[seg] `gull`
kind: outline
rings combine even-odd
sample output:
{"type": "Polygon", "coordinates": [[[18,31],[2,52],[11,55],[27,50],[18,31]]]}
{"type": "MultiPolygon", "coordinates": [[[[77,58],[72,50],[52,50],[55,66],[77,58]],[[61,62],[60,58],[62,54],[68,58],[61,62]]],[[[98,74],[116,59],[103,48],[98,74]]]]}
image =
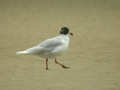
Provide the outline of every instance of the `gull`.
{"type": "Polygon", "coordinates": [[[73,37],[73,33],[69,32],[69,28],[67,27],[62,27],[59,32],[59,35],[55,37],[51,38],[41,42],[41,43],[37,45],[22,51],[17,51],[16,54],[19,55],[28,55],[28,54],[32,55],[36,55],[45,59],[46,61],[46,70],[48,70],[48,59],[50,58],[54,59],[56,64],[60,65],[61,67],[66,69],[68,68],[70,68],[66,66],[57,61],[56,57],[61,55],[62,53],[68,49],[69,44],[70,40],[69,35],[72,35],[73,37]]]}

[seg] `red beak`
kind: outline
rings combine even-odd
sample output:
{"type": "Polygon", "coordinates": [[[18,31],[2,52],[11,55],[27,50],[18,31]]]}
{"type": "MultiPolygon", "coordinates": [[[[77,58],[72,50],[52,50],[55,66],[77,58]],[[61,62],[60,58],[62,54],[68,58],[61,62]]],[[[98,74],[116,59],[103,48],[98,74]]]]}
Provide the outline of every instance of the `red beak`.
{"type": "Polygon", "coordinates": [[[70,35],[73,36],[73,34],[74,33],[70,32],[70,35]]]}

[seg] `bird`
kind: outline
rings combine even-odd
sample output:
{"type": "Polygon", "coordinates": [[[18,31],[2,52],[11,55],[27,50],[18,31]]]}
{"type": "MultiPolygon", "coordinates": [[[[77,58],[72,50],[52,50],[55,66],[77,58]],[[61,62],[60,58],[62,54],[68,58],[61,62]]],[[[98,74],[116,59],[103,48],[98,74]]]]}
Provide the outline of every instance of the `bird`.
{"type": "Polygon", "coordinates": [[[41,43],[37,45],[22,51],[17,51],[16,54],[19,55],[36,55],[40,57],[45,59],[46,65],[46,70],[48,70],[48,59],[54,59],[56,64],[60,65],[62,68],[67,69],[71,67],[69,67],[64,65],[59,62],[58,63],[57,57],[62,55],[62,53],[68,49],[70,40],[70,36],[69,38],[70,35],[73,36],[73,34],[74,33],[70,32],[69,28],[64,26],[63,28],[62,26],[59,32],[59,35],[58,35],[54,37],[41,42],[41,43]]]}

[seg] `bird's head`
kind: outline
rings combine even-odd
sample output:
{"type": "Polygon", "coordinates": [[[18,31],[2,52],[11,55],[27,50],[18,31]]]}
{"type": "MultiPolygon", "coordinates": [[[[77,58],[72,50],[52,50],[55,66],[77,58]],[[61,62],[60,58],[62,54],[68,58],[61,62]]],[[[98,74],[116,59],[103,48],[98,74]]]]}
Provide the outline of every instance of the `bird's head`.
{"type": "Polygon", "coordinates": [[[71,32],[69,32],[69,28],[65,27],[62,27],[60,31],[60,34],[65,35],[71,34],[69,35],[73,36],[73,33],[71,32]]]}

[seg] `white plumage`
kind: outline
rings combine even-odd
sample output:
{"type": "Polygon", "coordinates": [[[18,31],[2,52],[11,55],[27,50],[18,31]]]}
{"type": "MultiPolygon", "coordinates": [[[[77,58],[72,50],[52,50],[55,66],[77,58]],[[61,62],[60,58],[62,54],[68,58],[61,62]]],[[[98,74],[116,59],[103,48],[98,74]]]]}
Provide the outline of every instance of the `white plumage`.
{"type": "Polygon", "coordinates": [[[46,57],[50,58],[55,57],[58,55],[59,55],[68,48],[69,42],[69,36],[67,35],[59,35],[59,36],[46,40],[40,43],[40,44],[28,49],[24,50],[25,51],[20,51],[16,52],[17,55],[24,54],[30,54],[39,55],[41,57],[48,58],[46,57]]]}
{"type": "Polygon", "coordinates": [[[55,58],[56,65],[57,64],[58,64],[62,66],[64,68],[69,68],[64,65],[60,63],[56,60],[56,57],[60,55],[68,48],[69,44],[69,34],[73,35],[71,34],[73,33],[69,33],[69,29],[66,27],[62,27],[60,31],[60,35],[49,39],[44,41],[37,45],[31,48],[29,48],[23,51],[17,51],[16,53],[17,55],[21,55],[24,54],[22,55],[28,54],[37,55],[46,59],[46,69],[48,69],[48,65],[47,61],[48,63],[48,58],[55,58]]]}

